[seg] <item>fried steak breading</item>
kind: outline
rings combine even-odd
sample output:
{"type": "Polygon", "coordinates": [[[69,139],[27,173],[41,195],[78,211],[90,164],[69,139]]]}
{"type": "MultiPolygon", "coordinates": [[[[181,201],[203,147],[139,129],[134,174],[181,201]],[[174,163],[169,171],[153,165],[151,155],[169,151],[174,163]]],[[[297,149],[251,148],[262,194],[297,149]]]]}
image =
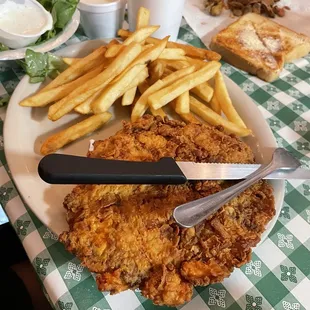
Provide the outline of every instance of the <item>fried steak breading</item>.
{"type": "MultiPolygon", "coordinates": [[[[113,294],[128,289],[140,288],[144,296],[151,299],[155,304],[176,306],[190,300],[194,285],[206,285],[220,281],[229,276],[235,267],[239,267],[250,260],[251,250],[259,241],[266,225],[275,214],[273,191],[270,185],[265,181],[260,181],[231,201],[203,223],[188,229],[180,228],[172,218],[172,212],[176,206],[217,192],[235,183],[226,181],[198,181],[180,185],[79,185],[65,198],[64,206],[67,210],[69,231],[62,234],[60,239],[69,251],[75,254],[90,271],[97,273],[97,283],[100,290],[108,290],[113,294]]],[[[234,136],[224,134],[221,129],[197,124],[188,124],[178,121],[145,116],[133,124],[124,122],[123,129],[108,139],[95,142],[93,151],[87,155],[91,157],[139,161],[157,161],[162,157],[169,156],[181,161],[237,163],[254,163],[253,153],[247,145],[234,136]]]]}

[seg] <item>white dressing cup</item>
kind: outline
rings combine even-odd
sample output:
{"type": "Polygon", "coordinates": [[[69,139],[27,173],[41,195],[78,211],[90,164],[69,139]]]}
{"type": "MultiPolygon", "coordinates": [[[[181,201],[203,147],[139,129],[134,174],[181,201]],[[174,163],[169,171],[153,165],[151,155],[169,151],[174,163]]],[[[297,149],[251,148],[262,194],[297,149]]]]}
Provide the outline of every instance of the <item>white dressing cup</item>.
{"type": "Polygon", "coordinates": [[[91,39],[102,38],[112,38],[117,36],[117,32],[122,26],[124,18],[125,2],[124,0],[81,0],[78,5],[81,15],[81,23],[86,35],[91,39]]]}
{"type": "Polygon", "coordinates": [[[36,42],[41,35],[53,27],[53,20],[51,14],[45,10],[43,6],[38,2],[34,0],[0,0],[0,42],[13,49],[21,48],[36,42]]]}
{"type": "Polygon", "coordinates": [[[163,38],[168,35],[170,35],[170,40],[174,42],[177,38],[179,29],[181,22],[182,16],[185,0],[128,0],[128,11],[129,27],[130,31],[134,31],[136,26],[136,19],[137,13],[140,7],[144,7],[150,10],[150,25],[158,25],[161,27],[151,36],[158,38],[163,38]]]}

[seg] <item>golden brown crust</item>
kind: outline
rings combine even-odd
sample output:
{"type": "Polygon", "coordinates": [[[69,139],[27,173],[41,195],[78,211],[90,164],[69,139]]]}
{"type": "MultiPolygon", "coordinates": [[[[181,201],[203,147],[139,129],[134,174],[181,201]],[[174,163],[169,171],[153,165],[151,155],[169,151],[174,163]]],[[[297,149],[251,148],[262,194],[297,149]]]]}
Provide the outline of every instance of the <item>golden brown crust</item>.
{"type": "Polygon", "coordinates": [[[201,124],[190,124],[186,125],[183,121],[169,120],[162,121],[160,117],[156,119],[147,116],[132,124],[124,122],[124,129],[104,141],[96,141],[94,144],[94,150],[88,153],[88,156],[109,159],[120,159],[138,161],[157,161],[163,157],[171,157],[180,161],[213,162],[254,163],[254,158],[251,149],[245,144],[241,142],[239,138],[233,135],[228,135],[222,132],[223,128],[217,128],[201,124]]]}
{"type": "MultiPolygon", "coordinates": [[[[98,273],[97,282],[100,290],[108,290],[114,293],[139,287],[143,295],[153,300],[155,304],[179,305],[189,300],[192,293],[193,285],[205,285],[221,281],[230,274],[235,267],[239,267],[250,259],[251,248],[258,243],[266,225],[275,214],[272,189],[266,181],[259,182],[231,201],[210,218],[197,226],[188,229],[180,228],[172,218],[173,209],[179,205],[218,192],[234,183],[223,181],[198,181],[175,186],[169,185],[86,185],[77,186],[66,198],[64,204],[66,209],[70,230],[62,234],[60,239],[69,251],[75,254],[90,271],[98,273]]],[[[157,160],[163,156],[171,156],[179,160],[252,163],[254,159],[252,152],[245,144],[235,137],[226,135],[214,128],[202,125],[190,124],[146,116],[134,124],[124,123],[124,129],[105,141],[97,141],[93,152],[88,153],[91,157],[114,158],[126,160],[157,160]]]]}
{"type": "Polygon", "coordinates": [[[176,270],[172,264],[167,267],[164,265],[154,268],[155,270],[151,272],[148,278],[141,287],[142,293],[144,296],[152,300],[155,304],[159,305],[176,306],[180,305],[180,301],[186,302],[190,301],[192,294],[193,290],[193,286],[182,278],[176,270]]]}

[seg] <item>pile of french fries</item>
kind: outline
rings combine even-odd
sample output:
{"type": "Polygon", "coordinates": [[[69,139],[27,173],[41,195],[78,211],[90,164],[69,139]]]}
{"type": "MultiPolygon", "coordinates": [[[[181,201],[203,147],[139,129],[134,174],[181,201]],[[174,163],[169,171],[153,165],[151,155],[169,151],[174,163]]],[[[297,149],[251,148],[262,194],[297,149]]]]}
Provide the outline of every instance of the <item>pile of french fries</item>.
{"type": "Polygon", "coordinates": [[[146,8],[140,8],[137,18],[136,31],[132,33],[126,30],[121,29],[118,34],[123,40],[122,44],[117,40],[113,40],[106,46],[100,47],[84,58],[63,58],[69,67],[46,86],[35,94],[23,100],[20,105],[26,107],[43,107],[50,105],[48,111],[48,118],[52,121],[56,121],[70,112],[74,111],[80,114],[88,115],[86,119],[50,137],[42,144],[41,151],[42,155],[53,153],[67,144],[96,130],[110,120],[111,114],[107,111],[120,98],[122,106],[131,106],[131,120],[135,121],[142,116],[149,110],[152,115],[167,116],[163,108],[168,105],[186,122],[200,123],[204,121],[212,125],[221,125],[227,133],[231,133],[243,137],[251,134],[232,104],[220,70],[220,57],[217,53],[203,49],[168,41],[169,36],[160,40],[150,37],[160,26],[148,26],[150,13],[146,8]],[[210,80],[214,86],[210,86],[210,80]]]}

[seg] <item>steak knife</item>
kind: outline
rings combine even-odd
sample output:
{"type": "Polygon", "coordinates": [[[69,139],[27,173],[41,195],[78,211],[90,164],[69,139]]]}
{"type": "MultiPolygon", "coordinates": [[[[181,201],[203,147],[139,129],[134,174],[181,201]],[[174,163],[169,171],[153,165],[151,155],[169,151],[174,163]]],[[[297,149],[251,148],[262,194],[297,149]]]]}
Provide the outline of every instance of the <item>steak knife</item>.
{"type": "MultiPolygon", "coordinates": [[[[262,166],[258,164],[231,164],[180,162],[170,158],[163,158],[156,162],[141,162],[101,159],[59,154],[51,154],[42,158],[38,167],[38,172],[41,178],[46,182],[52,184],[182,184],[189,180],[237,180],[244,179],[249,175],[262,166]]],[[[305,180],[310,179],[310,170],[302,168],[293,169],[289,167],[284,167],[268,175],[265,179],[300,179],[305,180]]]]}

